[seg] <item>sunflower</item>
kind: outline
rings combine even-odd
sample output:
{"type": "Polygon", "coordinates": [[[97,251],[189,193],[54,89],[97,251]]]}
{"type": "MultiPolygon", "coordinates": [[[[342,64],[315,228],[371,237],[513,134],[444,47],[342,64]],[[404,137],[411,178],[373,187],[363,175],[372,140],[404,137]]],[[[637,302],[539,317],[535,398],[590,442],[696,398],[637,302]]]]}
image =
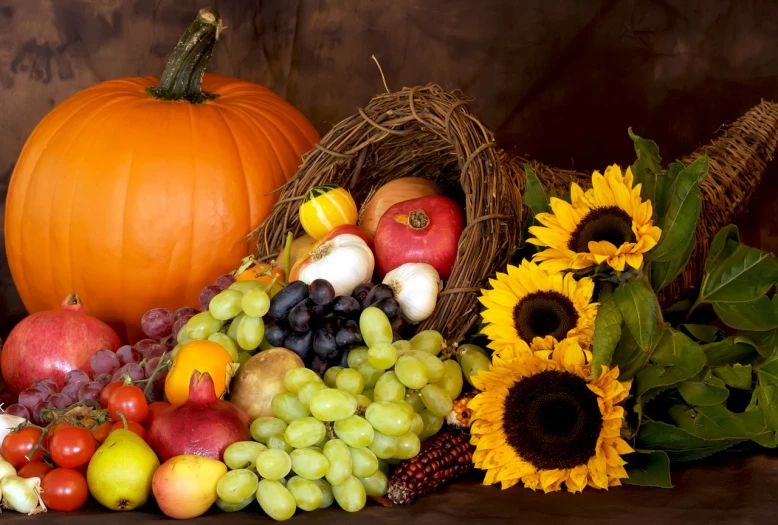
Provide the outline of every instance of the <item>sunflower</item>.
{"type": "Polygon", "coordinates": [[[596,265],[606,263],[617,271],[624,271],[625,264],[637,269],[641,266],[644,254],[656,245],[661,235],[661,229],[653,225],[652,218],[653,211],[651,201],[643,201],[640,196],[641,184],[633,185],[633,176],[629,167],[623,177],[619,167],[614,165],[607,168],[604,176],[595,170],[592,176],[592,189],[585,192],[574,182],[571,188],[571,203],[552,197],[550,204],[553,213],[539,213],[536,218],[544,226],[534,226],[529,229],[533,237],[528,242],[548,248],[532,257],[545,269],[555,271],[584,269],[596,265]]]}
{"type": "Polygon", "coordinates": [[[485,323],[482,333],[490,338],[489,348],[499,351],[507,346],[514,346],[520,339],[531,345],[533,350],[553,350],[555,343],[568,337],[576,337],[583,346],[591,345],[598,304],[591,302],[595,283],[589,278],[575,279],[572,274],[548,273],[529,261],[523,261],[519,267],[508,265],[506,274],[497,272],[496,279],[490,279],[492,290],[481,290],[480,302],[487,309],[482,313],[485,323]]]}
{"type": "Polygon", "coordinates": [[[599,379],[587,383],[589,357],[574,338],[558,343],[552,352],[544,357],[540,352],[507,351],[493,361],[489,371],[482,371],[473,377],[474,386],[482,391],[467,406],[472,410],[471,443],[476,446],[473,458],[476,467],[486,470],[484,484],[501,483],[503,490],[521,481],[528,488],[548,492],[560,490],[563,482],[569,492],[581,492],[587,485],[601,490],[621,484],[620,479],[628,477],[621,456],[634,451],[619,435],[625,414],[624,408],[616,405],[627,397],[631,384],[618,382],[619,369],[604,367],[599,379]]]}

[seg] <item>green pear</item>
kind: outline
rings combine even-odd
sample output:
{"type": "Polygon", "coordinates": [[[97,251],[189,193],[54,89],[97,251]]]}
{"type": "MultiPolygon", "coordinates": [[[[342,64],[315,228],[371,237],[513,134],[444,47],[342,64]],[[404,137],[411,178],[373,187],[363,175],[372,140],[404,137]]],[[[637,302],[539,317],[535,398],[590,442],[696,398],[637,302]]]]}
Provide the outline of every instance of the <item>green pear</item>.
{"type": "Polygon", "coordinates": [[[111,433],[90,460],[87,472],[87,481],[92,496],[101,504],[111,510],[120,511],[129,511],[143,506],[147,501],[151,493],[152,477],[160,465],[156,455],[146,442],[136,434],[128,430],[120,429],[111,433]]]}

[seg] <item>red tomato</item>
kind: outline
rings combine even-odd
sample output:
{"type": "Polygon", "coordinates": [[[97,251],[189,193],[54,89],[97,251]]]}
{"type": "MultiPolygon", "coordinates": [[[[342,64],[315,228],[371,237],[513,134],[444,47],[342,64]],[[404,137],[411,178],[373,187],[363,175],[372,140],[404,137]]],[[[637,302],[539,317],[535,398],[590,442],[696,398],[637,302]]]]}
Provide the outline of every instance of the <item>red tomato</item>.
{"type": "Polygon", "coordinates": [[[45,463],[38,461],[28,463],[21,468],[17,473],[18,477],[26,478],[37,477],[41,479],[49,472],[53,469],[53,468],[45,463]]]}
{"type": "Polygon", "coordinates": [[[65,420],[60,420],[51,427],[49,429],[47,433],[47,437],[49,440],[59,432],[65,429],[73,426],[67,421],[65,420]]]}
{"type": "Polygon", "coordinates": [[[153,422],[156,417],[163,411],[172,405],[167,402],[162,401],[151,403],[148,407],[148,413],[145,420],[143,425],[146,429],[150,429],[153,422]]]}
{"type": "Polygon", "coordinates": [[[115,390],[124,385],[124,381],[115,381],[105,386],[101,392],[99,402],[102,408],[108,408],[109,402],[112,395],[115,390]]]}
{"type": "Polygon", "coordinates": [[[50,441],[50,448],[49,450],[51,458],[58,466],[70,469],[78,467],[88,462],[94,453],[96,448],[96,442],[90,431],[83,427],[70,427],[62,430],[55,435],[50,441]]]}
{"type": "Polygon", "coordinates": [[[38,428],[30,426],[26,426],[18,432],[13,432],[7,435],[3,440],[0,449],[0,454],[17,470],[31,461],[41,461],[43,457],[44,449],[46,442],[45,440],[30,459],[26,457],[32,450],[42,434],[42,431],[38,428]]]}
{"type": "MultiPolygon", "coordinates": [[[[134,421],[128,421],[126,429],[137,434],[145,441],[147,436],[147,432],[145,428],[138,423],[134,421]]],[[[111,433],[116,430],[125,429],[125,425],[123,421],[119,421],[114,423],[112,428],[111,433]]]]}
{"type": "Polygon", "coordinates": [[[142,390],[134,385],[125,385],[116,389],[110,398],[108,407],[111,418],[115,421],[121,421],[121,416],[119,416],[119,411],[128,421],[132,421],[140,423],[144,421],[148,412],[148,406],[146,398],[142,390]]]}
{"type": "Polygon", "coordinates": [[[100,443],[103,443],[110,433],[114,424],[114,421],[107,421],[95,428],[92,432],[93,437],[100,443]]]}
{"type": "Polygon", "coordinates": [[[57,468],[48,473],[42,480],[41,485],[41,496],[45,505],[51,510],[63,512],[72,512],[82,507],[87,500],[89,492],[86,480],[83,475],[76,471],[66,468],[57,468]]]}

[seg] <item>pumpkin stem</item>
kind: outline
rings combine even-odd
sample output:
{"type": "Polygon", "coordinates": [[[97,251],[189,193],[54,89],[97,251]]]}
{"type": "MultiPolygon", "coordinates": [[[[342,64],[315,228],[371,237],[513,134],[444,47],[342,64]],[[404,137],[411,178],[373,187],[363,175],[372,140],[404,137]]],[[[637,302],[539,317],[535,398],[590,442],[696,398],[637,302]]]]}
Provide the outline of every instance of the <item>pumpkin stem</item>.
{"type": "Polygon", "coordinates": [[[203,91],[201,87],[201,83],[212,54],[215,43],[223,27],[221,18],[217,10],[213,8],[205,8],[200,10],[196,18],[181,38],[172,53],[158,85],[147,89],[148,93],[158,99],[173,101],[185,100],[195,105],[215,98],[219,95],[203,91]]]}

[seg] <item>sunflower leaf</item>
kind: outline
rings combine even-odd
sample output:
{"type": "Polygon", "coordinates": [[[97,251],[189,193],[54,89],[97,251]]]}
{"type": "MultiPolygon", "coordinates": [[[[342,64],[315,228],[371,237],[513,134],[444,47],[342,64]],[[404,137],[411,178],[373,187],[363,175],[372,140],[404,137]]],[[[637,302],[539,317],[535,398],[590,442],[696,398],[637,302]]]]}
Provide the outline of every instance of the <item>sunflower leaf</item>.
{"type": "Polygon", "coordinates": [[[726,387],[724,381],[712,376],[709,380],[703,381],[688,380],[683,382],[678,385],[678,390],[684,400],[691,405],[698,406],[709,406],[718,405],[726,401],[729,395],[729,391],[726,387]]]}
{"type": "Polygon", "coordinates": [[[548,198],[541,182],[529,164],[525,163],[523,166],[526,179],[525,192],[524,190],[523,201],[532,211],[535,217],[540,213],[548,213],[550,210],[548,198]]]}
{"type": "Polygon", "coordinates": [[[733,439],[737,438],[748,439],[753,439],[767,432],[764,414],[759,411],[747,411],[740,413],[735,413],[729,410],[721,404],[710,406],[695,406],[692,410],[693,414],[693,423],[690,428],[684,429],[692,434],[703,439],[733,439]]]}
{"type": "Polygon", "coordinates": [[[673,386],[691,378],[700,372],[706,364],[705,355],[700,346],[683,333],[673,329],[665,330],[650,359],[650,364],[646,366],[638,373],[636,381],[637,385],[636,395],[639,399],[648,392],[656,388],[673,386]]]}
{"type": "Polygon", "coordinates": [[[702,343],[711,343],[717,340],[722,332],[719,328],[711,325],[687,324],[683,324],[678,327],[702,343]]]}
{"type": "Polygon", "coordinates": [[[706,360],[706,364],[711,367],[715,367],[745,363],[757,356],[757,348],[746,338],[738,336],[736,337],[729,337],[721,341],[716,342],[703,345],[702,349],[705,354],[706,360]]]}
{"type": "Polygon", "coordinates": [[[677,256],[668,261],[654,261],[650,262],[648,271],[653,289],[658,292],[670,284],[681,274],[691,258],[693,252],[697,242],[696,233],[693,231],[683,252],[677,256]]]}
{"type": "Polygon", "coordinates": [[[709,164],[707,155],[703,155],[681,171],[677,175],[668,188],[666,212],[661,218],[661,225],[662,233],[658,244],[650,251],[648,256],[650,260],[655,261],[669,262],[678,258],[680,254],[688,252],[690,240],[694,235],[701,208],[699,184],[707,176],[709,164]]]}
{"type": "Polygon", "coordinates": [[[767,427],[773,431],[778,430],[778,349],[769,358],[756,367],[758,385],[755,393],[757,406],[764,415],[767,427]]]}
{"type": "Polygon", "coordinates": [[[747,332],[742,334],[741,338],[748,341],[754,345],[762,357],[767,358],[771,356],[778,348],[778,329],[772,329],[774,330],[747,332]]]}
{"type": "Polygon", "coordinates": [[[643,279],[630,279],[619,286],[614,293],[614,299],[619,309],[625,324],[631,333],[640,349],[649,353],[660,336],[661,310],[657,299],[649,284],[643,279]]]}
{"type": "Polygon", "coordinates": [[[614,298],[612,287],[603,284],[598,298],[599,304],[595,325],[593,337],[592,352],[593,356],[592,363],[592,373],[595,378],[599,377],[603,366],[610,366],[616,348],[621,337],[622,325],[622,315],[614,298]]]}
{"type": "Polygon", "coordinates": [[[676,161],[668,167],[666,171],[658,177],[657,181],[656,198],[653,204],[655,216],[660,218],[665,216],[668,204],[668,194],[679,173],[684,169],[684,165],[681,161],[676,161]]]}
{"type": "Polygon", "coordinates": [[[642,426],[636,440],[636,445],[641,449],[665,451],[672,462],[686,462],[701,459],[717,452],[722,451],[746,440],[739,438],[715,439],[705,439],[694,435],[674,425],[662,422],[652,421],[647,421],[642,426]]]}
{"type": "Polygon", "coordinates": [[[707,258],[705,262],[705,273],[711,272],[714,267],[727,257],[730,256],[740,242],[739,233],[737,226],[731,224],[720,229],[716,234],[712,240],[707,258]]]}
{"type": "Polygon", "coordinates": [[[726,365],[718,367],[712,369],[713,374],[720,379],[727,385],[733,388],[744,390],[751,391],[753,387],[752,374],[753,370],[751,365],[741,365],[737,363],[733,365],[726,365]]]}
{"type": "Polygon", "coordinates": [[[621,480],[623,484],[628,485],[643,486],[661,488],[672,488],[670,473],[670,461],[668,455],[664,451],[658,450],[638,450],[624,457],[627,462],[625,468],[629,477],[621,480]]]}
{"type": "Polygon", "coordinates": [[[657,178],[661,170],[661,160],[658,147],[655,142],[641,137],[633,133],[632,129],[629,127],[628,132],[629,137],[633,141],[636,154],[636,159],[631,168],[633,175],[635,184],[641,183],[641,197],[645,200],[655,201],[657,178]]]}

